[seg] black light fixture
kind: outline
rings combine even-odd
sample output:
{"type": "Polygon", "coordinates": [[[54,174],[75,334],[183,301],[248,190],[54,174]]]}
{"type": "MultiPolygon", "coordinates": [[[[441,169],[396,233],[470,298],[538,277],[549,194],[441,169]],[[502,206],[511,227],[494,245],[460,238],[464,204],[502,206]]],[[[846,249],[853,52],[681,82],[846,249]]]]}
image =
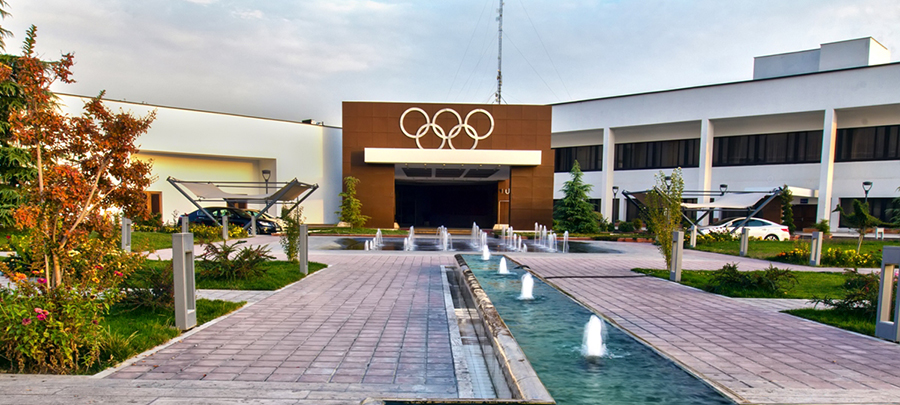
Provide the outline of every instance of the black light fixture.
{"type": "Polygon", "coordinates": [[[871,189],[873,185],[873,181],[863,181],[862,183],[862,187],[865,193],[865,198],[864,202],[867,203],[868,194],[871,189]]]}
{"type": "Polygon", "coordinates": [[[720,184],[719,187],[721,194],[723,197],[726,192],[728,188],[728,185],[726,184],[720,184]]]}
{"type": "Polygon", "coordinates": [[[268,183],[271,176],[271,171],[267,169],[263,169],[262,172],[262,176],[266,184],[265,186],[266,188],[266,193],[268,193],[268,183]]]}
{"type": "Polygon", "coordinates": [[[671,185],[672,177],[670,176],[665,176],[664,179],[665,185],[667,189],[669,189],[671,185]]]}
{"type": "Polygon", "coordinates": [[[612,190],[614,194],[614,199],[615,199],[619,190],[619,188],[618,186],[614,186],[613,185],[612,190]]]}

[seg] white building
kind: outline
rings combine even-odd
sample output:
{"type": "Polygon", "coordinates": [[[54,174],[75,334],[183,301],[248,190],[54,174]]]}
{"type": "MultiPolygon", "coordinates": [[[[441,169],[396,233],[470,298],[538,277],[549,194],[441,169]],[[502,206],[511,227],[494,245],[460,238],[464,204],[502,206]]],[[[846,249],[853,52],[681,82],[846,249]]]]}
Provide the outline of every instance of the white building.
{"type": "MultiPolygon", "coordinates": [[[[585,172],[585,180],[594,185],[592,198],[599,199],[600,211],[607,218],[613,218],[613,186],[632,191],[652,188],[655,173],[682,166],[687,190],[718,190],[721,183],[731,190],[774,188],[783,185],[810,190],[808,195],[795,198],[795,218],[803,227],[827,218],[835,229],[840,220],[832,211],[837,204],[848,204],[852,198],[864,198],[863,181],[873,182],[868,198],[876,216],[881,215],[890,200],[900,193],[900,67],[900,63],[890,63],[890,51],[870,37],[821,45],[820,49],[755,58],[754,80],[553,104],[552,145],[556,152],[555,191],[568,179],[573,158],[577,159],[585,172]]],[[[616,217],[626,219],[626,205],[619,193],[616,217]]],[[[562,198],[558,190],[553,198],[562,198]]]]}
{"type": "MultiPolygon", "coordinates": [[[[288,181],[295,178],[304,183],[316,183],[321,187],[303,203],[306,222],[314,224],[337,223],[335,212],[340,203],[341,181],[341,128],[322,125],[127,102],[106,100],[105,105],[114,111],[121,109],[142,116],[156,109],[157,114],[149,132],[137,140],[141,150],[137,157],[141,159],[152,159],[154,182],[148,189],[148,202],[152,211],[161,213],[163,221],[173,221],[173,213],[184,214],[197,209],[166,180],[169,176],[182,180],[264,182],[263,170],[270,170],[269,182],[288,181]]],[[[64,111],[71,115],[79,115],[87,98],[74,96],[60,95],[64,111]]],[[[235,192],[262,194],[265,190],[261,186],[259,190],[230,190],[235,192]]],[[[209,202],[203,206],[224,206],[223,202],[209,202]]],[[[277,216],[276,209],[269,211],[277,216]]]]}

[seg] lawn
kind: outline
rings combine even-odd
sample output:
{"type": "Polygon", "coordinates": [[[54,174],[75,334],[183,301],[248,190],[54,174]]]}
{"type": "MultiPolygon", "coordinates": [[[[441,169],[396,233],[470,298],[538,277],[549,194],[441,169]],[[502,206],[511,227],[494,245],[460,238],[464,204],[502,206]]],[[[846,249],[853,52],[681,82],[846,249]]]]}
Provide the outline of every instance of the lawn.
{"type": "Polygon", "coordinates": [[[818,309],[805,308],[783,311],[783,312],[803,318],[837,327],[843,329],[852,331],[870,336],[874,336],[875,330],[875,318],[874,314],[866,314],[861,311],[851,311],[836,309],[818,309]]]}
{"type": "MultiPolygon", "coordinates": [[[[199,275],[199,268],[195,268],[198,274],[196,278],[196,289],[257,290],[276,290],[299,280],[305,277],[300,273],[298,264],[285,261],[268,261],[260,265],[265,271],[264,276],[252,279],[225,280],[204,278],[199,275]]],[[[146,264],[147,268],[164,269],[172,263],[168,260],[148,260],[146,264]]],[[[309,262],[309,275],[328,266],[324,263],[309,262]]]]}
{"type": "MultiPolygon", "coordinates": [[[[754,258],[768,260],[775,260],[779,253],[793,249],[795,245],[808,247],[810,243],[808,239],[796,241],[749,241],[749,247],[748,256],[754,258]]],[[[733,241],[713,242],[696,245],[696,250],[727,254],[737,256],[739,256],[740,248],[740,240],[733,241]]],[[[900,241],[870,240],[864,240],[862,247],[862,253],[877,253],[876,257],[880,257],[880,251],[885,245],[892,246],[900,246],[900,241]]],[[[839,248],[843,250],[851,249],[855,250],[858,242],[857,239],[826,239],[823,244],[823,250],[830,248],[839,248]]]]}
{"type": "MultiPolygon", "coordinates": [[[[766,291],[750,290],[745,289],[728,291],[723,291],[723,295],[740,298],[795,298],[800,299],[827,298],[839,299],[844,297],[844,292],[842,288],[845,278],[842,273],[823,272],[809,272],[791,271],[797,280],[796,284],[782,295],[774,295],[766,291]]],[[[704,270],[684,270],[682,274],[682,284],[709,291],[709,287],[712,271],[704,270]]],[[[668,280],[669,276],[669,270],[647,269],[636,268],[632,271],[668,280]]],[[[760,271],[747,273],[763,273],[760,271]]]]}
{"type": "MultiPolygon", "coordinates": [[[[174,311],[170,309],[165,310],[161,309],[131,308],[121,304],[113,306],[101,324],[108,332],[107,342],[101,351],[100,364],[96,365],[91,372],[95,373],[101,370],[115,365],[135,355],[166,342],[182,333],[174,327],[174,311]]],[[[217,300],[197,299],[197,322],[198,326],[231,312],[242,307],[246,302],[232,302],[217,300]]]]}
{"type": "MultiPolygon", "coordinates": [[[[172,233],[152,232],[132,232],[132,251],[139,252],[160,250],[172,248],[172,233]]],[[[196,237],[194,238],[195,243],[204,243],[207,241],[202,241],[196,237]]],[[[211,241],[217,242],[222,240],[220,236],[211,241]]]]}

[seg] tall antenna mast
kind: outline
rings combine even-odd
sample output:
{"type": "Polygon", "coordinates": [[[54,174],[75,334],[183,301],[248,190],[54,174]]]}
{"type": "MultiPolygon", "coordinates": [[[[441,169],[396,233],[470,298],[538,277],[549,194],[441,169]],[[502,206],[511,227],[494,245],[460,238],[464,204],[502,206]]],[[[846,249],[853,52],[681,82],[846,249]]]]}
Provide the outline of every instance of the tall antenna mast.
{"type": "Polygon", "coordinates": [[[502,69],[502,29],[503,7],[503,0],[499,0],[499,4],[498,29],[498,65],[497,80],[496,103],[501,105],[502,69]]]}

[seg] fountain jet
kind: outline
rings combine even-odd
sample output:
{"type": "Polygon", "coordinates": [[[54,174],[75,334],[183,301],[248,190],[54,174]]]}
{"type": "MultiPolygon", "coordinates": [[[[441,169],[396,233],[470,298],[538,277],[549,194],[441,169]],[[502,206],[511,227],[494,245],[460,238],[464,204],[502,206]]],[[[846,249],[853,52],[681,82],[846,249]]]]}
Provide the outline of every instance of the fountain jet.
{"type": "Polygon", "coordinates": [[[501,274],[510,274],[510,273],[508,269],[507,264],[505,257],[501,257],[499,267],[498,273],[501,274]]]}
{"type": "Polygon", "coordinates": [[[520,300],[534,300],[533,291],[533,287],[534,283],[532,275],[527,272],[521,278],[522,287],[520,296],[517,298],[520,300]]]}
{"type": "Polygon", "coordinates": [[[607,349],[604,342],[605,332],[603,323],[597,315],[592,315],[585,327],[584,332],[582,349],[582,353],[585,357],[594,358],[605,356],[607,352],[607,349]]]}
{"type": "Polygon", "coordinates": [[[485,244],[482,249],[482,254],[481,259],[485,261],[486,261],[490,260],[491,256],[490,252],[487,245],[485,244]]]}

